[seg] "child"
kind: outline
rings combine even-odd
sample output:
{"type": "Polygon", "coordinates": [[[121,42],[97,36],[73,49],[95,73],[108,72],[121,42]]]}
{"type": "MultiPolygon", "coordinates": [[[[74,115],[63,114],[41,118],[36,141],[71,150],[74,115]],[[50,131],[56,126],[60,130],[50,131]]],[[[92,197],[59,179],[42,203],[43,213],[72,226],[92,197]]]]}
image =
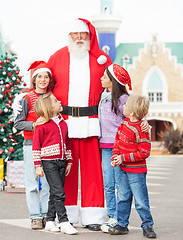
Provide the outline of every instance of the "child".
{"type": "MultiPolygon", "coordinates": [[[[109,227],[113,226],[117,223],[116,200],[116,196],[115,189],[119,189],[119,180],[121,172],[119,165],[115,169],[111,165],[111,157],[116,133],[118,128],[125,116],[123,112],[123,106],[126,102],[129,95],[125,85],[128,85],[130,91],[132,90],[131,85],[131,80],[129,75],[127,71],[122,67],[116,64],[113,64],[105,69],[104,74],[101,80],[102,85],[105,89],[102,94],[99,106],[99,115],[101,131],[100,146],[102,150],[102,165],[104,184],[104,188],[109,220],[100,227],[103,232],[108,232],[109,227]]],[[[145,125],[145,132],[148,128],[148,123],[144,120],[142,124],[142,130],[145,125]]],[[[117,192],[117,200],[118,198],[118,190],[117,192]]]]}
{"type": "Polygon", "coordinates": [[[109,220],[100,227],[103,232],[108,232],[109,227],[117,223],[116,202],[116,196],[115,189],[118,189],[118,179],[121,172],[119,166],[112,168],[111,163],[111,157],[115,138],[115,134],[123,118],[125,118],[123,111],[123,105],[125,104],[129,94],[128,93],[126,88],[126,84],[131,88],[131,81],[130,77],[125,69],[115,63],[105,69],[103,77],[101,79],[102,86],[105,88],[102,94],[101,99],[99,105],[99,114],[101,133],[100,143],[100,147],[102,150],[102,167],[104,183],[104,187],[106,202],[108,213],[109,220]],[[118,73],[120,73],[119,79],[115,76],[119,76],[118,73]]]}
{"type": "Polygon", "coordinates": [[[149,106],[149,101],[145,97],[136,95],[131,95],[124,106],[124,113],[127,117],[122,122],[118,129],[116,136],[111,160],[111,164],[113,167],[120,166],[121,170],[120,182],[118,191],[117,216],[118,223],[115,227],[109,228],[109,234],[114,235],[127,234],[129,230],[127,227],[129,223],[129,218],[131,210],[132,199],[134,196],[135,202],[135,207],[142,220],[143,235],[148,238],[156,238],[156,234],[153,229],[153,221],[150,210],[147,186],[146,185],[146,172],[147,174],[146,158],[148,158],[150,154],[151,145],[148,133],[143,133],[140,126],[142,120],[148,112],[149,106]]]}
{"type": "Polygon", "coordinates": [[[71,164],[72,160],[71,151],[67,149],[68,145],[67,144],[68,140],[67,131],[67,125],[63,119],[59,114],[63,109],[60,103],[53,94],[49,93],[43,95],[36,101],[35,106],[35,111],[38,117],[44,117],[45,121],[36,126],[34,135],[33,140],[33,158],[36,169],[36,175],[39,177],[43,177],[45,172],[48,183],[50,187],[50,196],[49,200],[48,207],[47,219],[45,229],[51,231],[59,231],[58,227],[60,227],[62,232],[68,234],[76,234],[77,230],[69,223],[64,204],[65,198],[64,186],[65,178],[69,173],[71,168],[71,164]],[[55,219],[57,213],[59,223],[56,227],[55,223],[55,219]],[[66,161],[67,159],[68,161],[67,167],[65,167],[66,161]],[[42,170],[41,163],[43,167],[42,170]]]}
{"type": "Polygon", "coordinates": [[[45,177],[41,179],[41,184],[42,188],[40,192],[38,189],[38,180],[36,177],[35,169],[32,157],[32,146],[33,132],[33,128],[38,117],[35,113],[34,109],[34,105],[39,96],[45,93],[50,90],[51,90],[52,86],[52,75],[50,70],[47,65],[44,61],[37,61],[32,64],[28,70],[33,69],[32,76],[32,84],[33,88],[29,90],[29,91],[20,102],[22,109],[19,114],[16,118],[14,123],[14,127],[19,130],[24,130],[24,138],[23,149],[24,153],[25,173],[26,194],[27,204],[29,210],[31,222],[31,228],[35,230],[36,229],[42,229],[46,221],[46,217],[48,208],[49,190],[49,186],[47,182],[45,177]]]}

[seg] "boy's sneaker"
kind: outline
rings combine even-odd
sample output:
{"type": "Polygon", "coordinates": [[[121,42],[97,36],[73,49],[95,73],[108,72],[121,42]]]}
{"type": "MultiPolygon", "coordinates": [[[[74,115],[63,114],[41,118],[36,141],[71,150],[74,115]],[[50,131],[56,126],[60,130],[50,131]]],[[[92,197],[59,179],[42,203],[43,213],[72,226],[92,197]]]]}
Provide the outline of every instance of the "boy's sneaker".
{"type": "Polygon", "coordinates": [[[54,221],[47,221],[45,226],[45,230],[53,232],[60,232],[60,230],[58,226],[57,227],[54,221]]]}
{"type": "Polygon", "coordinates": [[[108,233],[109,228],[111,228],[115,226],[116,224],[117,226],[117,221],[113,218],[109,218],[109,220],[102,225],[101,228],[102,232],[108,233]]]}
{"type": "Polygon", "coordinates": [[[63,223],[59,223],[59,227],[61,228],[61,232],[66,234],[73,235],[78,233],[78,231],[69,223],[71,222],[61,222],[63,223]]]}
{"type": "Polygon", "coordinates": [[[111,235],[123,235],[128,233],[129,231],[127,227],[123,227],[119,225],[114,226],[113,228],[109,228],[109,230],[108,230],[111,235]]]}
{"type": "Polygon", "coordinates": [[[42,219],[32,219],[31,222],[31,227],[33,230],[42,229],[43,229],[43,226],[42,219]]]}
{"type": "Polygon", "coordinates": [[[148,238],[156,238],[156,234],[152,228],[146,227],[143,229],[143,235],[148,238]]]}

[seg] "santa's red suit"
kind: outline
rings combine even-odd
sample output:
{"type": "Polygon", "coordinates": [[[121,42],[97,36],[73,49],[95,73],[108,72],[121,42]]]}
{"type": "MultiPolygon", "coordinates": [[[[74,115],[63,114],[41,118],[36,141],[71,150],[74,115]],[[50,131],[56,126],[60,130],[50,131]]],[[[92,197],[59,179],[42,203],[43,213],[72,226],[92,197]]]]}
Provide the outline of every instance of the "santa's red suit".
{"type": "MultiPolygon", "coordinates": [[[[83,225],[96,224],[101,224],[105,221],[106,213],[104,206],[103,180],[101,166],[101,158],[98,143],[98,136],[100,136],[99,120],[97,113],[97,107],[100,97],[102,91],[101,78],[104,72],[104,69],[112,63],[108,55],[99,49],[97,38],[94,26],[88,20],[80,19],[88,25],[90,36],[90,52],[83,58],[78,58],[68,51],[68,47],[64,47],[51,56],[48,63],[55,81],[54,94],[64,107],[68,115],[63,115],[68,125],[68,132],[72,147],[73,163],[70,174],[66,177],[65,184],[66,201],[65,202],[69,219],[73,223],[78,223],[79,215],[83,225]],[[78,169],[80,165],[81,179],[81,207],[80,209],[77,203],[78,193],[78,169]],[[75,108],[72,106],[78,106],[75,108]]],[[[79,33],[83,31],[75,31],[79,33]]]]}

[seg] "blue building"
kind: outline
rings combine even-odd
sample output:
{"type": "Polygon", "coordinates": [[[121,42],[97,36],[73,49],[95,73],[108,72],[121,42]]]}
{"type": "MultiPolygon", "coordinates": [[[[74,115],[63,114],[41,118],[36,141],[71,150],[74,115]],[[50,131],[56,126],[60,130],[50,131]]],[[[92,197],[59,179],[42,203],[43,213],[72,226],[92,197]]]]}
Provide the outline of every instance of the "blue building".
{"type": "Polygon", "coordinates": [[[116,33],[118,30],[120,26],[121,22],[120,16],[118,15],[113,14],[113,1],[111,0],[101,0],[100,3],[100,14],[94,16],[92,21],[96,28],[98,35],[99,43],[99,47],[110,56],[111,60],[114,61],[116,57],[116,33]]]}

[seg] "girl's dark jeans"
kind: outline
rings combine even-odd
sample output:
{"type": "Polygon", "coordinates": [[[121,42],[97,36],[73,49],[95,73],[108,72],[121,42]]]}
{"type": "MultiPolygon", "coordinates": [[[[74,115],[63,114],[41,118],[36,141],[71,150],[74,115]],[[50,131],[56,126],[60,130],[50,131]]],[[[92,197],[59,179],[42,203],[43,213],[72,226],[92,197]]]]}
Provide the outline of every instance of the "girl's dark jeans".
{"type": "Polygon", "coordinates": [[[48,204],[47,222],[48,221],[55,221],[56,214],[57,212],[59,222],[64,222],[68,221],[68,218],[66,213],[66,209],[64,205],[65,197],[64,187],[65,177],[65,160],[57,159],[59,160],[42,160],[42,164],[45,175],[50,188],[50,196],[48,204]]]}

